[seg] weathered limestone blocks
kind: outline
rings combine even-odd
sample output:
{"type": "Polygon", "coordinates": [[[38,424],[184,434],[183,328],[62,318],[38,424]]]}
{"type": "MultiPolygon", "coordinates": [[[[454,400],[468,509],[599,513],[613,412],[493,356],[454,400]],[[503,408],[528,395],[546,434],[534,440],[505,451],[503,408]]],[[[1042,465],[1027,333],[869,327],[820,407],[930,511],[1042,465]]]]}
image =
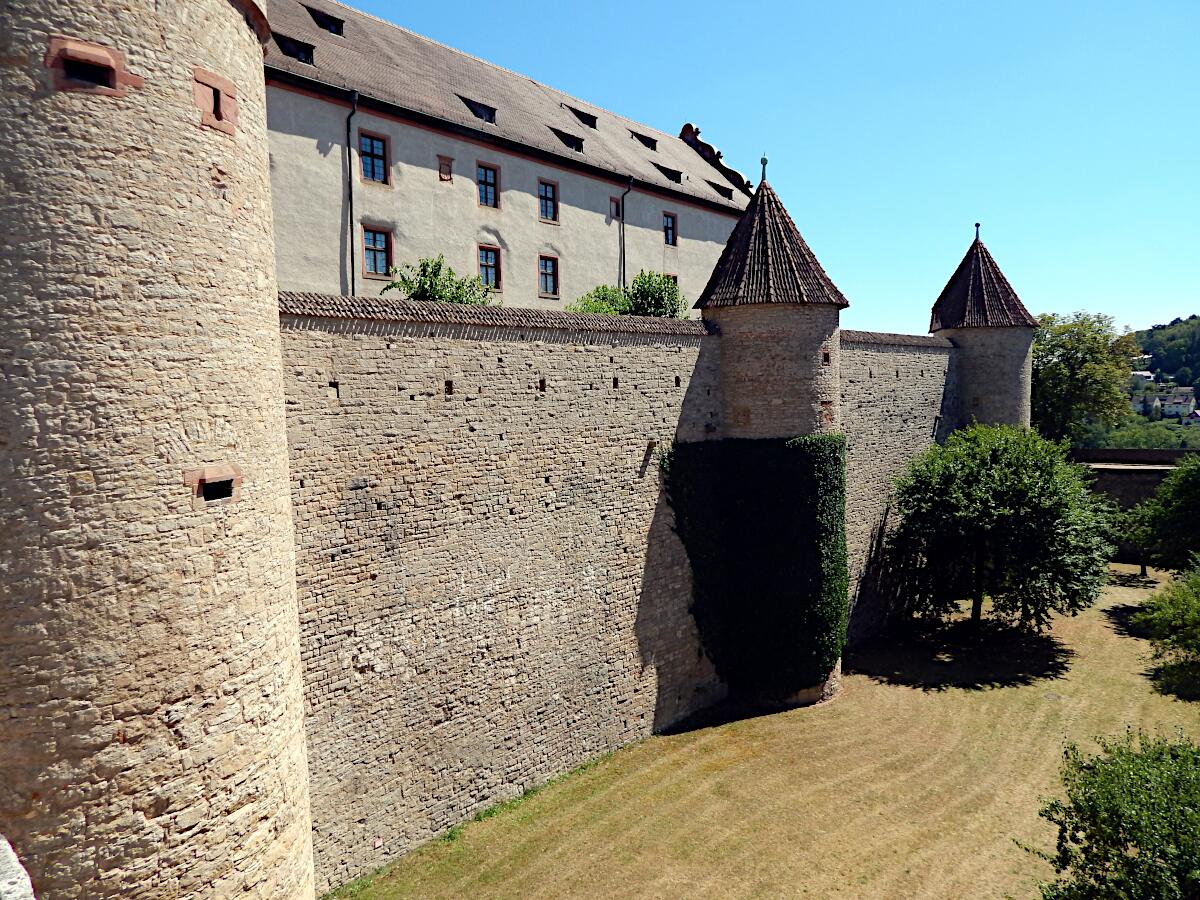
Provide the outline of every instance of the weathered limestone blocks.
{"type": "Polygon", "coordinates": [[[313,888],[292,537],[267,160],[260,13],[250,1],[9,0],[4,6],[0,53],[0,305],[6,318],[0,335],[0,492],[0,723],[0,827],[29,871],[39,898],[312,896],[313,888]],[[230,481],[186,482],[187,472],[234,465],[243,474],[236,494],[230,481]],[[201,85],[196,69],[218,75],[224,88],[201,85]]]}

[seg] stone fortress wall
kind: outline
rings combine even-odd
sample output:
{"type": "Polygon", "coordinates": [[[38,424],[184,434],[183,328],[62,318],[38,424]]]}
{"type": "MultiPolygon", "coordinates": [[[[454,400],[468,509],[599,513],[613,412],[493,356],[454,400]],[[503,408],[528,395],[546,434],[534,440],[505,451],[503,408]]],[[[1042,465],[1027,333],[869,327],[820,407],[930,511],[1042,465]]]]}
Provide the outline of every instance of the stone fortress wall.
{"type": "Polygon", "coordinates": [[[840,332],[836,311],[788,304],[716,313],[709,322],[650,320],[276,292],[261,45],[268,28],[254,0],[191,0],[187,3],[9,0],[2,58],[0,294],[8,319],[0,338],[0,489],[7,516],[0,549],[0,836],[12,843],[41,897],[304,897],[363,873],[484,808],[598,755],[670,726],[723,694],[691,620],[691,570],[660,488],[657,454],[672,443],[842,428],[847,436],[848,527],[856,634],[875,623],[870,564],[893,476],[929,442],[973,418],[1028,423],[1028,330],[953,340],[840,332]],[[752,339],[771,321],[769,361],[752,339]]]}
{"type": "MultiPolygon", "coordinates": [[[[672,442],[723,438],[720,336],[700,323],[606,318],[520,310],[439,307],[402,302],[284,294],[281,306],[317,887],[334,886],[383,863],[475,813],[593,757],[659,731],[723,695],[690,619],[691,570],[660,487],[657,451],[672,442]]],[[[842,331],[840,350],[853,594],[865,571],[895,473],[936,437],[953,349],[942,339],[842,331]]]]}

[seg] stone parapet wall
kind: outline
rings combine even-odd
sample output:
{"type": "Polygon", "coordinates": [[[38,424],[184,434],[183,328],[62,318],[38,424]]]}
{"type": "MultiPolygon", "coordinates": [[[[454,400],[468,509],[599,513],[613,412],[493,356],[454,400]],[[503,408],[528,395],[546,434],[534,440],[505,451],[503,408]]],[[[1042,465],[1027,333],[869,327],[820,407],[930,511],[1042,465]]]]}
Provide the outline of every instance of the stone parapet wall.
{"type": "Polygon", "coordinates": [[[913,336],[843,330],[841,334],[842,419],[847,439],[847,536],[850,566],[852,610],[850,628],[850,640],[861,639],[877,627],[884,612],[876,584],[879,545],[885,525],[892,485],[913,458],[945,433],[948,410],[953,408],[952,353],[950,342],[935,336],[913,336]]]}
{"type": "MultiPolygon", "coordinates": [[[[691,615],[691,573],[659,484],[657,451],[675,439],[700,440],[718,434],[717,346],[697,323],[661,323],[678,331],[653,337],[642,329],[588,332],[577,317],[557,313],[558,328],[446,322],[461,311],[426,304],[420,320],[365,321],[284,314],[282,324],[318,886],[323,889],[370,870],[471,815],[604,752],[642,738],[720,697],[722,690],[699,646],[691,615]]],[[[492,317],[518,311],[473,310],[492,317]]]]}

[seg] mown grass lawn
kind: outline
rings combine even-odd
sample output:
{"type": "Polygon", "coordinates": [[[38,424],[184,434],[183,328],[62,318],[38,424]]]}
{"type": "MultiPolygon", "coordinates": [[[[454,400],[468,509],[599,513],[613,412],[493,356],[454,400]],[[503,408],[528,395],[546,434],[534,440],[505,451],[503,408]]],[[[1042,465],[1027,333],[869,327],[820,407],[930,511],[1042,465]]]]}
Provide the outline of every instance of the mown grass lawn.
{"type": "Polygon", "coordinates": [[[1157,693],[1148,677],[1149,646],[1124,628],[1129,608],[1150,592],[1129,567],[1120,566],[1100,605],[1076,618],[1059,619],[1047,640],[1009,643],[986,659],[952,633],[914,643],[902,652],[889,642],[851,657],[842,695],[833,703],[645,740],[463,828],[450,840],[433,841],[376,875],[337,891],[338,898],[585,897],[1028,897],[1050,869],[1013,842],[1049,847],[1054,833],[1037,815],[1040,799],[1055,792],[1062,745],[1135,726],[1162,733],[1178,729],[1200,738],[1200,706],[1157,693]]]}

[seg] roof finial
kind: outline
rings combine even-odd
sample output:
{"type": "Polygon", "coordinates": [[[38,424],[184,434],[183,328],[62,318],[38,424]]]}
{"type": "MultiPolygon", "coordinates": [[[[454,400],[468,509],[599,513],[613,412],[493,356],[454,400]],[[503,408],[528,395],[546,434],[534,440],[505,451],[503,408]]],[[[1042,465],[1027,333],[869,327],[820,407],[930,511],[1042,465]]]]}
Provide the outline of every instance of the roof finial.
{"type": "Polygon", "coordinates": [[[764,150],[764,153],[760,161],[762,168],[761,182],[766,180],[766,170],[768,159],[764,150]]]}
{"type": "Polygon", "coordinates": [[[979,235],[980,223],[976,221],[975,226],[975,240],[978,241],[979,239],[979,235]]]}

